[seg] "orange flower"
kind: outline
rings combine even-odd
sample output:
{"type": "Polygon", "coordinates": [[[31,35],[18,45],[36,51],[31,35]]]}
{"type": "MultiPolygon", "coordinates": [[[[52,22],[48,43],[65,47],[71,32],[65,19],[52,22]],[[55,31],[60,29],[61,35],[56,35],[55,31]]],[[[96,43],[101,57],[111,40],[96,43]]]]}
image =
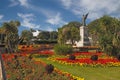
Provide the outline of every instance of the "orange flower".
{"type": "Polygon", "coordinates": [[[8,73],[6,77],[7,77],[8,80],[10,77],[10,75],[8,73]]]}

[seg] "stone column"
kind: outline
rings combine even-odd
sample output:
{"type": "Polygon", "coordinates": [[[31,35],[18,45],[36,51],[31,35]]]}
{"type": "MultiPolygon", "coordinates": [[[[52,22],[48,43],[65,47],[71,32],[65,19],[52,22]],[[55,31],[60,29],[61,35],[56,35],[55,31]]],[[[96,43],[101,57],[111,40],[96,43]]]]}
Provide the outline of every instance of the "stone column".
{"type": "Polygon", "coordinates": [[[81,26],[80,29],[80,39],[77,43],[76,41],[76,45],[77,47],[90,46],[90,42],[88,36],[88,31],[86,26],[81,26]]]}

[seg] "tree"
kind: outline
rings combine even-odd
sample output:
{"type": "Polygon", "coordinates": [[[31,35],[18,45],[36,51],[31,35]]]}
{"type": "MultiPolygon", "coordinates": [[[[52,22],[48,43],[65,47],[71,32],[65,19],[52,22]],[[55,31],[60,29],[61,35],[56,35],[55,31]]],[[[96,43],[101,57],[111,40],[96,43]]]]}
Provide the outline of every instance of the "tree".
{"type": "Polygon", "coordinates": [[[51,31],[50,34],[50,40],[57,40],[58,36],[58,32],[56,31],[51,31]]]}
{"type": "Polygon", "coordinates": [[[120,21],[117,19],[106,15],[102,17],[101,18],[94,21],[89,24],[88,26],[90,34],[92,34],[91,36],[93,40],[96,40],[94,41],[99,43],[98,44],[102,50],[106,53],[110,55],[114,55],[114,56],[118,54],[119,53],[120,45],[120,33],[119,35],[120,31],[120,21]]]}
{"type": "Polygon", "coordinates": [[[3,31],[5,35],[5,42],[7,50],[9,53],[16,52],[17,52],[18,48],[17,50],[19,37],[18,34],[18,26],[20,26],[20,22],[18,21],[9,21],[11,22],[7,22],[3,23],[2,28],[3,31]]]}
{"type": "Polygon", "coordinates": [[[4,44],[5,40],[5,34],[3,28],[4,27],[0,27],[0,44],[4,44]]]}
{"type": "Polygon", "coordinates": [[[77,22],[72,22],[68,23],[68,24],[63,26],[63,27],[58,29],[58,42],[62,44],[66,43],[67,41],[71,42],[72,45],[75,44],[75,41],[79,41],[80,39],[80,34],[79,30],[80,32],[79,28],[81,25],[81,23],[77,22]]]}
{"type": "Polygon", "coordinates": [[[50,32],[46,31],[43,31],[39,33],[38,38],[42,40],[49,40],[50,38],[50,32]]]}
{"type": "Polygon", "coordinates": [[[24,42],[26,42],[27,45],[30,45],[31,41],[31,40],[33,37],[33,35],[31,31],[29,30],[23,30],[21,34],[21,36],[24,42]]]}
{"type": "Polygon", "coordinates": [[[88,24],[88,29],[89,35],[92,39],[92,41],[91,45],[96,46],[98,46],[98,37],[99,39],[98,33],[100,29],[99,28],[101,27],[98,27],[100,22],[99,21],[101,20],[97,19],[88,24]]]}
{"type": "Polygon", "coordinates": [[[31,32],[35,32],[37,31],[31,28],[30,29],[31,32]]]}

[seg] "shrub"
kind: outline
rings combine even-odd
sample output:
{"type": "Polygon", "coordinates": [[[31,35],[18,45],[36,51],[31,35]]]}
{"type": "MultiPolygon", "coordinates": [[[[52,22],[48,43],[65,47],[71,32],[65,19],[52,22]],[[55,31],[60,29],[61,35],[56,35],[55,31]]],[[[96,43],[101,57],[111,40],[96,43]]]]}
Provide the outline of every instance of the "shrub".
{"type": "Polygon", "coordinates": [[[120,60],[120,53],[118,56],[117,54],[117,59],[120,60]]]}
{"type": "Polygon", "coordinates": [[[51,64],[47,64],[45,68],[45,69],[47,73],[48,74],[52,73],[54,69],[54,66],[51,64]]]}
{"type": "Polygon", "coordinates": [[[31,46],[28,45],[25,47],[29,48],[31,46]]]}
{"type": "Polygon", "coordinates": [[[14,59],[17,59],[19,57],[16,55],[14,55],[14,59]]]}
{"type": "Polygon", "coordinates": [[[20,47],[23,48],[25,48],[25,46],[20,47]]]}
{"type": "Polygon", "coordinates": [[[58,44],[54,46],[54,50],[56,54],[63,55],[69,54],[73,52],[73,50],[72,46],[63,44],[58,44]]]}
{"type": "Polygon", "coordinates": [[[98,55],[92,55],[90,59],[94,61],[97,61],[98,59],[98,55]]]}
{"type": "Polygon", "coordinates": [[[69,58],[71,60],[75,60],[76,57],[74,55],[70,55],[69,58]]]}
{"type": "Polygon", "coordinates": [[[27,57],[31,60],[32,60],[33,56],[33,54],[31,54],[27,57]]]}

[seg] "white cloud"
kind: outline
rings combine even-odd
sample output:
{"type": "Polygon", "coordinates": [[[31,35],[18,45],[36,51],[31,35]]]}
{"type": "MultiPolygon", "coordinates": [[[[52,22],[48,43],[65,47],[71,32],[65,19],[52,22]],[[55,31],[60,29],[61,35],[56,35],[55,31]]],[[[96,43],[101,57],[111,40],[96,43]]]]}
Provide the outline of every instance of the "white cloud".
{"type": "Polygon", "coordinates": [[[47,18],[46,22],[52,25],[60,25],[58,26],[65,24],[66,23],[62,18],[60,13],[56,13],[58,14],[51,14],[47,15],[48,20],[47,18]]]}
{"type": "Polygon", "coordinates": [[[67,9],[71,7],[72,3],[72,0],[61,0],[63,4],[67,9]]]}
{"type": "Polygon", "coordinates": [[[18,0],[20,3],[20,5],[28,8],[29,6],[28,0],[18,0]]]}
{"type": "Polygon", "coordinates": [[[26,8],[30,10],[32,10],[40,13],[45,10],[40,7],[35,5],[34,5],[29,2],[31,0],[10,0],[11,3],[10,3],[9,7],[20,6],[24,7],[26,10],[26,8]]]}
{"type": "Polygon", "coordinates": [[[15,0],[10,0],[11,4],[8,6],[11,7],[15,6],[19,4],[19,2],[15,0]]]}
{"type": "Polygon", "coordinates": [[[106,14],[110,15],[114,15],[115,13],[115,16],[119,16],[120,12],[119,8],[120,10],[120,0],[61,0],[62,4],[64,5],[65,9],[67,9],[71,11],[76,15],[80,17],[82,17],[82,15],[88,12],[90,13],[88,17],[88,18],[92,20],[98,18],[103,15],[106,14]]]}
{"type": "Polygon", "coordinates": [[[55,12],[51,10],[45,10],[41,9],[41,13],[45,15],[46,17],[46,23],[48,23],[48,26],[46,26],[46,30],[49,31],[55,31],[55,27],[61,27],[62,26],[66,24],[67,24],[67,22],[63,20],[63,19],[60,12],[55,12]],[[53,26],[54,26],[54,27],[50,27],[53,26]],[[50,25],[49,26],[49,24],[50,24],[50,25]]]}
{"type": "Polygon", "coordinates": [[[36,17],[32,14],[26,14],[18,13],[17,15],[23,19],[23,20],[21,24],[22,26],[30,28],[39,28],[41,26],[33,23],[34,21],[34,17],[36,17]]]}
{"type": "Polygon", "coordinates": [[[0,20],[2,20],[4,16],[5,15],[0,15],[0,20]]]}
{"type": "Polygon", "coordinates": [[[23,6],[24,7],[29,8],[30,7],[30,3],[29,5],[28,0],[10,0],[11,4],[8,6],[13,7],[19,5],[23,6]]]}

